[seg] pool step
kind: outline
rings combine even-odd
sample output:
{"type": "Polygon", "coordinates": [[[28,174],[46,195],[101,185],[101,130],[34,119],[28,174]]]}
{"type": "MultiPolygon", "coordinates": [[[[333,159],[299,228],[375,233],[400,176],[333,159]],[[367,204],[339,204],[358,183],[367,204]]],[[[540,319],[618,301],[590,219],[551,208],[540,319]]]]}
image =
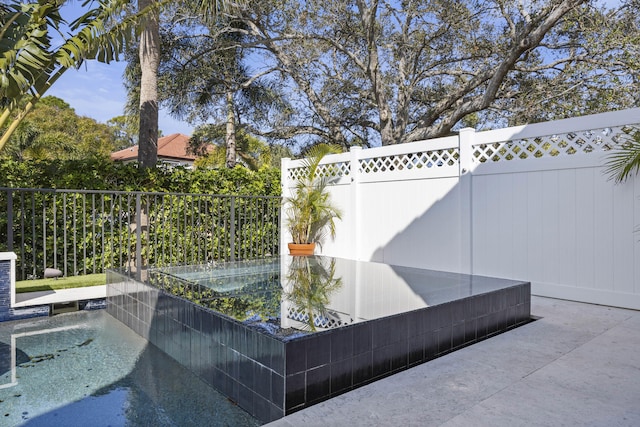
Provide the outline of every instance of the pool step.
{"type": "Polygon", "coordinates": [[[69,302],[58,302],[50,304],[50,315],[52,316],[58,314],[79,311],[79,305],[78,301],[71,301],[69,302]]]}

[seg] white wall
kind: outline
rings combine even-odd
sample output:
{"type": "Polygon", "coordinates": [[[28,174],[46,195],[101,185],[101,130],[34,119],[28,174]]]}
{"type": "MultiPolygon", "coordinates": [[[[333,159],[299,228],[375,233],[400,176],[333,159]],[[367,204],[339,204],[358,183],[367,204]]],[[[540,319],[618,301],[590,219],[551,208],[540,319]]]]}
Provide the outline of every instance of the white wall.
{"type": "MultiPolygon", "coordinates": [[[[464,129],[459,136],[365,150],[355,149],[348,153],[328,157],[326,162],[341,165],[344,174],[332,189],[332,198],[344,213],[335,241],[323,244],[322,253],[339,257],[531,281],[533,294],[640,309],[640,231],[634,232],[640,225],[640,178],[636,176],[624,183],[616,185],[603,174],[605,158],[623,134],[624,125],[640,123],[640,108],[559,121],[483,132],[464,129]]],[[[284,160],[283,165],[283,186],[285,195],[293,185],[288,169],[300,166],[298,161],[284,160]]],[[[283,243],[289,240],[283,227],[283,243]]]]}

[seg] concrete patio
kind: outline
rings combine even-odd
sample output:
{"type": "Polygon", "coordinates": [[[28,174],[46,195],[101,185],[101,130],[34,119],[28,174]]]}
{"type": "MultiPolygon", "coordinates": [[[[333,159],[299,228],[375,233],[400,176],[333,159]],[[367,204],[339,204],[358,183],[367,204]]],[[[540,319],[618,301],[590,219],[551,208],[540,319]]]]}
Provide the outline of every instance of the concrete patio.
{"type": "Polygon", "coordinates": [[[532,314],[540,319],[527,325],[355,390],[270,423],[269,426],[406,426],[640,426],[640,311],[635,311],[540,297],[532,297],[532,314]]]}

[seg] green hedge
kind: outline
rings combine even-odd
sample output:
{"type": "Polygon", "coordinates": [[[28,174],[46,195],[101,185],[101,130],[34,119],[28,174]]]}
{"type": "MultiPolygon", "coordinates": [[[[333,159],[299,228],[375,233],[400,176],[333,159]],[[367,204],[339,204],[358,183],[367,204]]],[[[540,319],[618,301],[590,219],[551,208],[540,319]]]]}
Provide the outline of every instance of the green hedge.
{"type": "MultiPolygon", "coordinates": [[[[147,206],[150,222],[149,231],[142,236],[142,255],[149,262],[156,265],[206,262],[213,259],[243,259],[279,253],[278,225],[280,185],[279,169],[269,168],[253,171],[243,168],[209,170],[205,169],[161,168],[140,172],[135,165],[118,164],[104,160],[0,162],[0,187],[15,188],[43,188],[109,191],[138,191],[183,194],[142,195],[142,205],[147,206]],[[235,239],[231,234],[231,206],[234,206],[235,239]],[[268,196],[272,197],[234,197],[232,203],[230,196],[268,196]],[[235,242],[233,255],[231,251],[231,239],[235,242]]],[[[66,275],[78,275],[102,272],[106,268],[123,266],[135,250],[136,237],[130,227],[135,215],[136,195],[131,193],[108,193],[92,194],[13,191],[13,249],[18,255],[18,279],[42,277],[44,266],[64,267],[66,275]]],[[[0,217],[0,251],[7,250],[7,214],[0,217]]],[[[8,211],[7,192],[0,192],[0,211],[8,211]]]]}
{"type": "Polygon", "coordinates": [[[266,167],[254,172],[240,166],[230,169],[198,169],[192,170],[181,167],[172,168],[160,167],[155,169],[139,170],[135,164],[123,164],[104,159],[87,159],[71,161],[50,160],[44,161],[21,161],[5,160],[0,163],[0,187],[17,188],[40,188],[145,191],[192,193],[276,196],[281,195],[280,178],[280,171],[274,168],[266,167]]]}

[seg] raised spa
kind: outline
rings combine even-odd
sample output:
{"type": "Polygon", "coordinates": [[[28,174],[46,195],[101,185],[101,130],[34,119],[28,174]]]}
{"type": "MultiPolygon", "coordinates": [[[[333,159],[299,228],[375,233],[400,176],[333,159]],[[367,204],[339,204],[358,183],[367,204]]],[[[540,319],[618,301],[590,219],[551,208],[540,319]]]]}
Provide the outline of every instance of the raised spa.
{"type": "Polygon", "coordinates": [[[107,308],[108,312],[192,371],[258,419],[267,422],[520,325],[530,321],[530,283],[325,257],[286,257],[202,266],[175,267],[142,271],[135,277],[124,272],[107,271],[107,308]]]}

